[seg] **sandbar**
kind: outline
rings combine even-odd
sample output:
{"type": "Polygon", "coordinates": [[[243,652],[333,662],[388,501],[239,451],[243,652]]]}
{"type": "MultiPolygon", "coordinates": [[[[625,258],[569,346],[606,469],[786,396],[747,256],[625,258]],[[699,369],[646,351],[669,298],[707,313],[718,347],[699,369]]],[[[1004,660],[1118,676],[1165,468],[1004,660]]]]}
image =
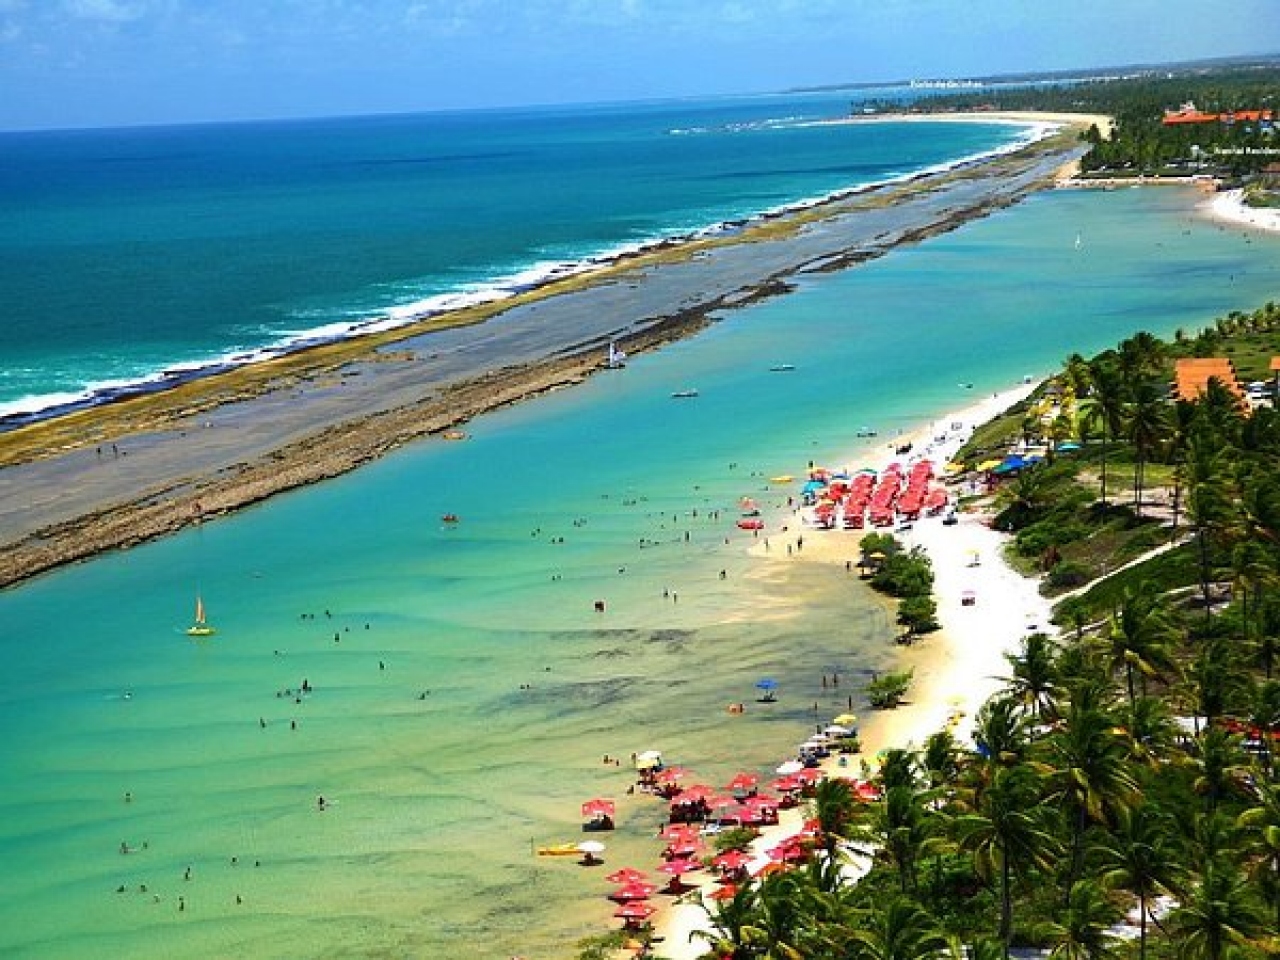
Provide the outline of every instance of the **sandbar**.
{"type": "Polygon", "coordinates": [[[278,493],[344,473],[411,441],[453,430],[482,412],[577,383],[600,370],[607,343],[617,340],[630,354],[656,348],[731,317],[733,309],[786,291],[805,274],[844,269],[981,217],[1051,183],[1059,170],[1083,153],[1078,123],[995,159],[846,194],[785,215],[761,217],[724,236],[673,242],[586,275],[558,280],[507,301],[424,320],[421,324],[311,349],[156,393],[79,411],[0,434],[0,588],[106,550],[131,546],[264,500],[278,493]]]}

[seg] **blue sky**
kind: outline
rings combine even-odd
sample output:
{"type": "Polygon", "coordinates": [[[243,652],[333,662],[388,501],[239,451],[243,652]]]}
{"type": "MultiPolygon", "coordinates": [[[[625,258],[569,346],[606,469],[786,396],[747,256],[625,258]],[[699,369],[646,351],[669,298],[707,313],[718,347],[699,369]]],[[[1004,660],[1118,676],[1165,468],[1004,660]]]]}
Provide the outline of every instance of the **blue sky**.
{"type": "Polygon", "coordinates": [[[767,91],[797,86],[918,77],[946,77],[1280,52],[1280,0],[0,0],[0,129],[83,126],[388,112],[767,91]]]}

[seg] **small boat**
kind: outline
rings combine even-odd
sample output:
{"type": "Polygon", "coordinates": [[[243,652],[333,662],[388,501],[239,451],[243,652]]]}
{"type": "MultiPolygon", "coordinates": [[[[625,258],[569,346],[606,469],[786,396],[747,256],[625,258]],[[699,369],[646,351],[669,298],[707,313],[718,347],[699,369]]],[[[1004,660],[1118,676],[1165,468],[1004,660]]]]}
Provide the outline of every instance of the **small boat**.
{"type": "Polygon", "coordinates": [[[795,370],[795,366],[791,364],[780,364],[770,367],[770,372],[789,372],[795,370]]]}
{"type": "Polygon", "coordinates": [[[452,441],[458,441],[467,439],[468,435],[464,432],[459,430],[449,430],[442,433],[441,438],[452,441]]]}
{"type": "Polygon", "coordinates": [[[450,524],[458,523],[460,518],[457,514],[451,513],[446,513],[441,516],[442,522],[450,524]]]}
{"type": "Polygon", "coordinates": [[[207,623],[202,598],[198,595],[196,599],[195,616],[193,624],[186,631],[187,635],[195,637],[201,637],[210,636],[216,633],[216,629],[207,623]]]}
{"type": "Polygon", "coordinates": [[[610,369],[619,369],[625,366],[627,354],[617,347],[616,343],[610,341],[606,363],[606,367],[610,369]]]}
{"type": "Polygon", "coordinates": [[[757,518],[745,518],[737,521],[737,526],[742,529],[747,530],[758,530],[763,529],[765,525],[763,521],[757,518]]]}
{"type": "Polygon", "coordinates": [[[695,398],[699,396],[699,390],[691,388],[674,392],[671,394],[672,398],[695,398]]]}

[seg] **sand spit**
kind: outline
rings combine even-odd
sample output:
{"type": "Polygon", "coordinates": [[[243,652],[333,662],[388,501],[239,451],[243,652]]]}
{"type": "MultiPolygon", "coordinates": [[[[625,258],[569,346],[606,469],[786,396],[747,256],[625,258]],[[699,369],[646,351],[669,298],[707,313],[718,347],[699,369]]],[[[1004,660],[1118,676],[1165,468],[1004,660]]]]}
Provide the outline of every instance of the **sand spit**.
{"type": "Polygon", "coordinates": [[[981,217],[1051,183],[1056,171],[1083,151],[1073,130],[1065,130],[1008,155],[850,195],[782,216],[762,218],[725,237],[674,242],[594,272],[553,283],[502,303],[423,321],[418,325],[327,346],[196,381],[170,391],[98,407],[0,434],[0,587],[107,550],[136,544],[352,469],[406,443],[453,428],[481,413],[578,382],[599,370],[608,342],[618,340],[632,355],[695,333],[733,308],[783,292],[803,274],[845,268],[981,217]]]}

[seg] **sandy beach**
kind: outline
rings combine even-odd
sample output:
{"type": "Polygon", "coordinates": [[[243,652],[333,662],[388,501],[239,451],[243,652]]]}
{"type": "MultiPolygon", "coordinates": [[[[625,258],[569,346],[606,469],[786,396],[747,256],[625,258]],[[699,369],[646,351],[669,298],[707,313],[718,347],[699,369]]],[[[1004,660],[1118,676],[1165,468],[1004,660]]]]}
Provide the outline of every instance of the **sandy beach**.
{"type": "Polygon", "coordinates": [[[107,550],[144,542],[289,490],[344,473],[412,440],[455,428],[477,414],[575,383],[598,370],[610,340],[633,354],[694,333],[740,306],[787,291],[791,279],[809,273],[843,269],[952,228],[1011,203],[1046,184],[1083,149],[1068,131],[989,161],[849,195],[781,218],[769,218],[731,237],[675,243],[585,276],[559,281],[504,303],[386,333],[319,348],[185,384],[172,390],[84,410],[0,434],[0,587],[107,550]]]}
{"type": "Polygon", "coordinates": [[[1204,208],[1215,218],[1230,223],[1272,232],[1280,231],[1280,208],[1258,208],[1247,206],[1244,201],[1244,191],[1239,189],[1220,192],[1204,204],[1204,208]]]}
{"type": "MultiPolygon", "coordinates": [[[[1013,571],[1001,558],[1005,536],[988,527],[985,515],[960,513],[956,525],[944,525],[941,517],[922,518],[897,535],[906,546],[924,548],[933,564],[940,630],[901,650],[900,663],[916,673],[907,702],[893,710],[875,711],[861,718],[862,760],[872,760],[883,748],[919,748],[928,736],[949,726],[959,738],[968,738],[977,709],[1000,685],[1009,668],[1004,655],[1018,650],[1021,638],[1033,629],[1052,633],[1049,602],[1038,593],[1038,582],[1013,571]],[[960,600],[963,592],[974,591],[977,604],[965,607],[960,600]]],[[[861,457],[838,465],[855,471],[867,467],[880,470],[895,459],[906,465],[920,459],[932,460],[940,469],[963,444],[973,429],[1029,395],[1036,385],[1023,384],[951,413],[898,438],[876,457],[861,457]],[[910,442],[913,453],[898,457],[892,449],[910,442]]],[[[859,542],[867,530],[818,530],[804,523],[801,509],[786,532],[752,548],[753,555],[763,563],[845,563],[859,556],[859,542]]],[[[707,927],[707,916],[697,897],[714,889],[713,877],[697,875],[698,890],[661,909],[654,919],[656,935],[662,938],[660,954],[673,960],[695,960],[705,953],[706,940],[690,937],[707,927]]],[[[752,845],[754,870],[768,862],[766,851],[802,828],[804,809],[782,810],[779,824],[765,829],[752,845]]],[[[852,776],[857,766],[841,770],[833,758],[824,762],[827,774],[852,776]]],[[[856,873],[867,865],[854,863],[850,868],[856,873]]]]}

